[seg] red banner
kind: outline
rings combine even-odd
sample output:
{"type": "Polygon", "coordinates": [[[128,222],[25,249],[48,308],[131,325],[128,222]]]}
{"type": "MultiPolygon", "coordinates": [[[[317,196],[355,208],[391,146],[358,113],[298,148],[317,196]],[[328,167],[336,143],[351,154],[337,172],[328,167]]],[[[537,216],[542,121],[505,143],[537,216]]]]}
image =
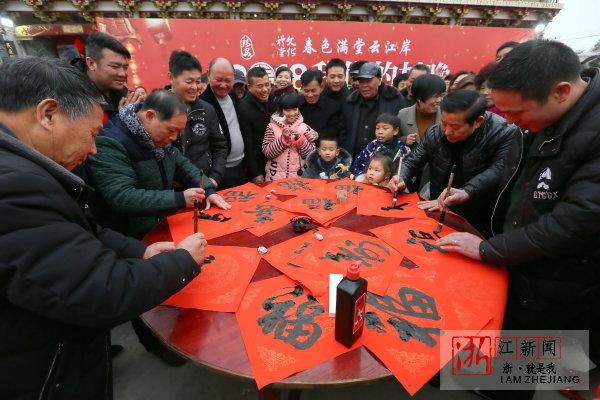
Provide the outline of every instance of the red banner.
{"type": "Polygon", "coordinates": [[[397,74],[407,72],[410,66],[418,62],[426,63],[432,67],[446,66],[451,73],[464,69],[475,71],[495,58],[495,49],[506,40],[523,41],[532,37],[534,30],[521,28],[473,27],[414,24],[269,20],[120,19],[99,18],[97,22],[99,30],[115,36],[124,43],[132,53],[130,68],[130,86],[143,85],[149,89],[165,86],[167,82],[168,58],[174,49],[188,50],[200,60],[205,71],[210,60],[217,56],[226,57],[244,72],[254,66],[264,66],[273,77],[275,68],[281,65],[287,65],[294,71],[296,82],[305,70],[314,66],[322,68],[329,59],[336,57],[344,59],[348,63],[359,60],[375,61],[382,67],[385,82],[390,82],[397,74]]]}

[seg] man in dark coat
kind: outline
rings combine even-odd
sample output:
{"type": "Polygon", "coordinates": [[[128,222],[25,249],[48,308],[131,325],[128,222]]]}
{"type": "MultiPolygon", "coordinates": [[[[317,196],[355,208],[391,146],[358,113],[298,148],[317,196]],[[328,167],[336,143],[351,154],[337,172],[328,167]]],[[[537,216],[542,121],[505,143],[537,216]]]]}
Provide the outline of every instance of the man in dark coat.
{"type": "Polygon", "coordinates": [[[313,70],[307,70],[301,76],[302,92],[303,96],[300,100],[300,104],[299,108],[305,123],[315,130],[320,134],[324,132],[336,132],[339,138],[344,136],[340,108],[337,102],[323,95],[322,90],[323,75],[321,71],[313,70]]]}
{"type": "Polygon", "coordinates": [[[187,122],[186,126],[174,145],[201,170],[209,177],[215,187],[219,186],[224,178],[227,153],[227,141],[219,125],[219,121],[213,106],[199,98],[199,87],[201,83],[201,66],[198,60],[187,51],[173,51],[169,60],[169,73],[170,85],[167,87],[188,105],[187,122]]]}
{"type": "Polygon", "coordinates": [[[375,121],[380,114],[387,112],[397,116],[399,109],[406,107],[406,102],[403,96],[393,87],[383,84],[381,80],[382,74],[380,67],[375,63],[364,63],[360,68],[356,79],[359,83],[359,88],[349,95],[342,109],[345,131],[341,139],[342,147],[349,151],[354,158],[369,142],[375,138],[375,121]]]}
{"type": "Polygon", "coordinates": [[[464,217],[486,237],[490,235],[489,223],[495,199],[498,194],[501,176],[513,137],[517,129],[514,125],[508,125],[504,119],[486,111],[486,99],[476,91],[460,90],[446,96],[440,105],[442,122],[431,127],[421,142],[404,160],[401,173],[401,177],[411,191],[419,190],[419,183],[415,180],[428,163],[430,170],[430,201],[420,203],[421,208],[433,211],[441,208],[439,201],[446,199],[446,187],[453,164],[455,168],[452,196],[447,200],[453,203],[451,209],[464,217]]]}
{"type": "Polygon", "coordinates": [[[265,167],[267,159],[262,151],[262,144],[266,128],[270,120],[271,116],[277,109],[275,98],[270,89],[271,87],[267,71],[262,67],[253,67],[247,72],[248,92],[245,97],[241,100],[239,108],[246,132],[249,136],[246,142],[250,144],[246,150],[246,157],[249,176],[254,183],[264,183],[265,167]]]}
{"type": "Polygon", "coordinates": [[[85,58],[75,58],[70,63],[84,73],[103,95],[105,102],[103,106],[103,124],[116,115],[120,107],[130,104],[143,101],[145,96],[137,92],[129,92],[127,87],[128,67],[131,56],[129,52],[118,40],[111,36],[100,32],[95,32],[86,39],[85,52],[85,58]]]}
{"type": "Polygon", "coordinates": [[[209,64],[209,85],[202,94],[200,98],[213,106],[217,114],[221,128],[226,138],[228,149],[224,178],[219,188],[223,189],[240,185],[246,182],[247,167],[245,153],[247,148],[252,148],[252,144],[248,143],[249,135],[245,133],[245,128],[241,122],[241,113],[239,109],[239,99],[233,90],[234,80],[234,69],[232,63],[224,58],[219,57],[212,60],[209,64]]]}
{"type": "Polygon", "coordinates": [[[592,347],[598,334],[598,309],[600,302],[600,178],[600,69],[591,69],[581,76],[578,56],[566,45],[553,41],[536,40],[519,44],[500,62],[488,81],[494,102],[506,115],[507,120],[525,129],[524,134],[517,137],[508,159],[504,177],[504,184],[492,219],[494,236],[486,241],[464,232],[446,236],[438,242],[446,248],[495,265],[507,265],[509,269],[509,290],[504,322],[505,329],[589,329],[592,347]]]}
{"type": "Polygon", "coordinates": [[[139,315],[161,303],[189,283],[199,272],[198,264],[203,260],[205,242],[200,234],[190,236],[176,246],[165,242],[147,246],[141,242],[95,225],[87,216],[85,202],[88,189],[84,182],[70,171],[96,150],[94,138],[102,126],[102,96],[83,74],[58,60],[28,57],[7,62],[0,66],[0,151],[0,280],[0,318],[3,326],[0,333],[0,399],[112,399],[112,385],[109,329],[139,315]]]}
{"type": "Polygon", "coordinates": [[[342,60],[338,58],[333,58],[325,65],[325,79],[326,85],[323,91],[323,95],[337,102],[341,110],[346,99],[350,92],[346,83],[347,68],[346,63],[342,60]]]}

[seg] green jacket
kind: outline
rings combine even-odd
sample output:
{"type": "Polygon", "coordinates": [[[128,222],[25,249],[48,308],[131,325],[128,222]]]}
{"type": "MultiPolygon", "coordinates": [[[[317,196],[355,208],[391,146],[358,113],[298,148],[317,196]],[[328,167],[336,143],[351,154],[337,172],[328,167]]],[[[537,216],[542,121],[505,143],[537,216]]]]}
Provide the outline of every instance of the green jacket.
{"type": "MultiPolygon", "coordinates": [[[[185,208],[185,200],[182,192],[173,191],[173,182],[177,181],[187,187],[199,187],[201,172],[178,149],[171,147],[162,160],[156,159],[153,153],[140,145],[124,123],[117,117],[107,123],[96,140],[97,154],[89,158],[86,166],[91,185],[96,189],[90,201],[92,211],[100,224],[130,236],[141,238],[151,230],[166,215],[185,208]]],[[[207,197],[215,192],[209,179],[204,175],[204,186],[207,197]]]]}

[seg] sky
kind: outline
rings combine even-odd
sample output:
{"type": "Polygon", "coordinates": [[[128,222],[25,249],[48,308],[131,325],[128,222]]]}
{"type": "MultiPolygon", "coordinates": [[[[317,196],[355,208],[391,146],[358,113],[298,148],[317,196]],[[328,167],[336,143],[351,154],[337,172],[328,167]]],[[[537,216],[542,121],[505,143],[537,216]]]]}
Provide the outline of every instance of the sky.
{"type": "Polygon", "coordinates": [[[564,5],[563,9],[559,12],[546,28],[543,37],[547,39],[556,39],[565,43],[578,52],[588,52],[600,39],[600,0],[560,0],[564,5]]]}

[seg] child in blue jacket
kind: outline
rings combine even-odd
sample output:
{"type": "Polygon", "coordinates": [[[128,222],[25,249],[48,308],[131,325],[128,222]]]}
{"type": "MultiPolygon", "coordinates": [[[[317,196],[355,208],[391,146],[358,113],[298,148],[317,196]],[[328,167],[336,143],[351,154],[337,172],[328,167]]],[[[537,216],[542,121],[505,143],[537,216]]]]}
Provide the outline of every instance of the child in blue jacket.
{"type": "Polygon", "coordinates": [[[369,164],[370,159],[374,153],[380,153],[387,154],[395,164],[400,156],[405,156],[411,151],[400,138],[400,119],[395,115],[388,113],[383,113],[377,119],[375,133],[376,139],[370,142],[357,156],[351,168],[351,173],[356,177],[364,173],[369,164]]]}

